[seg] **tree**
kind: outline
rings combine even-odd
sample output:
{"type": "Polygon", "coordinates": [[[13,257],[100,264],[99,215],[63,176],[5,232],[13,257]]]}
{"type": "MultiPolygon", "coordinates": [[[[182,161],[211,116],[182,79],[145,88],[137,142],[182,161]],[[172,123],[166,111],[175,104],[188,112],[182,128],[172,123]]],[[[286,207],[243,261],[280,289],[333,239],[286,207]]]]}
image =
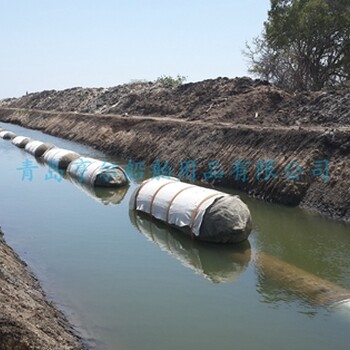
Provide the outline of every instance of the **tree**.
{"type": "Polygon", "coordinates": [[[268,79],[280,87],[293,90],[318,90],[324,87],[337,86],[350,79],[350,0],[271,0],[271,6],[267,20],[264,24],[264,30],[261,37],[256,38],[251,46],[247,45],[246,55],[250,63],[249,71],[254,74],[264,79],[268,79]]]}

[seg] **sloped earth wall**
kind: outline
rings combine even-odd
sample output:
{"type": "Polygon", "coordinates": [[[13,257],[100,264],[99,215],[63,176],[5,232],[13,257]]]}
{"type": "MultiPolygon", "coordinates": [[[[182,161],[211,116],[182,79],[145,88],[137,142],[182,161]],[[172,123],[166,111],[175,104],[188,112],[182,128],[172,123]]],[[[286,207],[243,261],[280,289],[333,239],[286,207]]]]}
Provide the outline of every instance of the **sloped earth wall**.
{"type": "Polygon", "coordinates": [[[3,234],[0,228],[0,349],[5,350],[27,350],[38,349],[46,350],[50,349],[65,350],[75,350],[84,349],[82,343],[64,317],[52,304],[48,302],[37,280],[28,269],[25,263],[21,261],[11,248],[7,246],[3,238],[3,234]]]}
{"type": "Polygon", "coordinates": [[[334,218],[350,221],[350,179],[349,175],[350,157],[350,129],[346,127],[332,129],[314,126],[304,127],[296,126],[290,127],[276,126],[266,127],[254,125],[235,125],[231,123],[177,120],[170,118],[137,117],[125,116],[70,113],[0,108],[0,120],[43,131],[49,134],[89,145],[107,153],[136,162],[143,161],[150,165],[157,161],[168,161],[174,168],[173,175],[178,175],[180,161],[196,160],[196,178],[199,179],[209,171],[208,162],[220,162],[219,172],[206,174],[208,182],[227,186],[244,191],[251,195],[268,201],[291,205],[297,205],[314,210],[334,218]],[[275,175],[266,173],[266,165],[259,177],[257,168],[261,161],[273,161],[275,175]],[[321,161],[323,171],[329,163],[329,179],[315,173],[316,161],[321,161]],[[237,172],[242,166],[242,159],[246,164],[247,172],[245,180],[241,169],[237,172]],[[290,179],[295,175],[299,175],[300,171],[304,172],[296,179],[290,179]],[[220,170],[224,171],[225,176],[220,179],[220,170]]]}

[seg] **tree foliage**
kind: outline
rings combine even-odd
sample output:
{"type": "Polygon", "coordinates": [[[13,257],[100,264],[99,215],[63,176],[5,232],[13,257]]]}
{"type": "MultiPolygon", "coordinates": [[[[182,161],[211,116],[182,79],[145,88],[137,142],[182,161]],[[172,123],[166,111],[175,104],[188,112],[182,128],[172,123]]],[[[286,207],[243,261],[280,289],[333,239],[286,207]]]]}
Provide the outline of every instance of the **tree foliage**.
{"type": "Polygon", "coordinates": [[[318,90],[326,87],[339,85],[350,79],[350,0],[271,0],[271,6],[267,20],[264,24],[264,30],[261,36],[253,40],[252,45],[248,45],[245,54],[249,57],[250,67],[250,72],[260,77],[271,81],[281,87],[294,90],[318,90]]]}

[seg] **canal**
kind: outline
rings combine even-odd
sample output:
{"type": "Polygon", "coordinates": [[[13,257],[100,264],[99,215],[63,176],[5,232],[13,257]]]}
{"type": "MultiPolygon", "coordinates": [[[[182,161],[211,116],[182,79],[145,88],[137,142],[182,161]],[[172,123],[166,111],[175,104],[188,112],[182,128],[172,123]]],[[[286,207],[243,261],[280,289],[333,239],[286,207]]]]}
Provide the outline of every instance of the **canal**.
{"type": "MultiPolygon", "coordinates": [[[[341,307],[333,308],[318,302],[298,282],[282,279],[267,266],[270,260],[260,260],[260,254],[272,257],[283,266],[290,266],[350,291],[350,225],[334,221],[304,210],[267,203],[241,195],[251,210],[254,226],[249,242],[236,246],[225,246],[197,243],[177,232],[129,211],[128,206],[129,197],[137,184],[133,182],[126,190],[91,191],[67,180],[53,177],[48,168],[7,141],[0,139],[0,222],[7,241],[36,274],[49,298],[57,304],[93,347],[100,350],[221,349],[270,349],[306,349],[311,350],[348,349],[350,320],[350,312],[341,307]],[[23,175],[24,162],[32,166],[32,178],[23,175]]],[[[125,161],[109,157],[91,148],[18,126],[0,123],[0,126],[19,135],[27,136],[73,150],[83,155],[116,162],[125,167],[125,161]]]]}

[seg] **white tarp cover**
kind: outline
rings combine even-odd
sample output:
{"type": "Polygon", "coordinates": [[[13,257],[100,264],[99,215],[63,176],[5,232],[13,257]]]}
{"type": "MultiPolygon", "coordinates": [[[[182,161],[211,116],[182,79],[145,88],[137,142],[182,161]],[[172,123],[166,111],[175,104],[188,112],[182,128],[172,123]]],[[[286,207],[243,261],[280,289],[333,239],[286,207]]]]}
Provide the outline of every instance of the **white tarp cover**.
{"type": "Polygon", "coordinates": [[[167,177],[157,177],[145,181],[135,191],[130,200],[130,209],[135,209],[147,213],[156,218],[164,222],[180,227],[190,226],[192,232],[195,236],[199,236],[201,224],[206,210],[216,199],[229,195],[218,191],[184,183],[175,178],[167,177]]]}
{"type": "Polygon", "coordinates": [[[46,146],[45,145],[43,142],[39,141],[31,141],[25,146],[25,150],[29,153],[33,155],[35,155],[37,149],[42,146],[46,146]]]}
{"type": "Polygon", "coordinates": [[[15,137],[16,135],[12,132],[8,131],[4,130],[6,131],[1,131],[0,133],[0,137],[3,138],[7,136],[15,137]]]}
{"type": "Polygon", "coordinates": [[[102,161],[87,157],[79,157],[79,158],[70,163],[67,169],[67,173],[72,177],[78,179],[83,182],[90,185],[90,186],[94,186],[96,177],[104,172],[112,171],[117,169],[121,171],[124,175],[127,182],[130,181],[125,171],[118,165],[107,162],[102,161]]]}
{"type": "Polygon", "coordinates": [[[12,143],[15,145],[19,145],[23,143],[23,142],[28,140],[29,142],[30,138],[28,137],[22,136],[19,136],[15,137],[12,141],[12,143]]]}
{"type": "Polygon", "coordinates": [[[68,156],[72,156],[79,157],[79,154],[75,152],[68,150],[60,148],[54,148],[50,150],[49,150],[44,154],[43,158],[46,163],[54,167],[58,167],[60,162],[64,157],[68,156]]]}

